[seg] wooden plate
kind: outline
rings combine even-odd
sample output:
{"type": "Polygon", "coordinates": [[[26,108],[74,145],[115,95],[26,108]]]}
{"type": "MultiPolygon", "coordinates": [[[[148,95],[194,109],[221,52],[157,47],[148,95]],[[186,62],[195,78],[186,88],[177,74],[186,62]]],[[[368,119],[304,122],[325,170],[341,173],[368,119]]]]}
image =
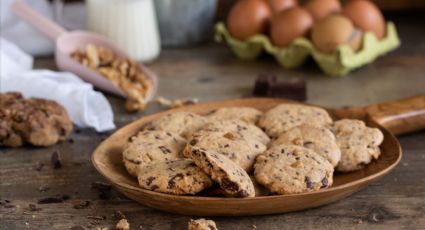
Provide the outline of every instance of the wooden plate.
{"type": "MultiPolygon", "coordinates": [[[[236,216],[257,215],[288,212],[307,209],[331,203],[346,197],[365,187],[370,183],[380,178],[391,171],[399,162],[402,156],[402,152],[398,141],[390,132],[376,124],[368,124],[380,128],[384,134],[385,139],[381,146],[382,154],[380,158],[367,166],[362,170],[346,174],[335,174],[333,187],[318,191],[293,195],[278,195],[248,198],[227,198],[192,196],[182,196],[170,195],[146,190],[139,187],[136,178],[131,177],[126,171],[122,161],[122,151],[129,138],[137,133],[144,124],[167,113],[172,113],[178,111],[187,111],[204,114],[221,107],[234,106],[250,106],[265,111],[281,103],[296,103],[291,101],[276,99],[239,99],[206,103],[185,107],[151,115],[133,122],[117,131],[97,147],[92,156],[92,161],[96,169],[118,190],[128,197],[144,205],[164,211],[187,215],[200,216],[236,216]]],[[[334,110],[327,110],[332,114],[334,110]]]]}

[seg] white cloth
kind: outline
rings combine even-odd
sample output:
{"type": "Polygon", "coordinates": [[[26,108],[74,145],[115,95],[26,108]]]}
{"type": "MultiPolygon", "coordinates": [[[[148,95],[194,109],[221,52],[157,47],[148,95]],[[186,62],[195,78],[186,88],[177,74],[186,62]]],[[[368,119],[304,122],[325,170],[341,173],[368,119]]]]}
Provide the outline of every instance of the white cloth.
{"type": "Polygon", "coordinates": [[[73,122],[80,127],[93,127],[99,132],[110,130],[115,128],[113,121],[113,112],[109,103],[102,93],[94,91],[92,85],[84,82],[74,74],[70,73],[49,71],[50,70],[32,70],[32,57],[25,53],[13,44],[0,37],[0,92],[16,91],[20,92],[26,97],[35,97],[48,99],[57,101],[60,104],[65,107],[73,122]]]}

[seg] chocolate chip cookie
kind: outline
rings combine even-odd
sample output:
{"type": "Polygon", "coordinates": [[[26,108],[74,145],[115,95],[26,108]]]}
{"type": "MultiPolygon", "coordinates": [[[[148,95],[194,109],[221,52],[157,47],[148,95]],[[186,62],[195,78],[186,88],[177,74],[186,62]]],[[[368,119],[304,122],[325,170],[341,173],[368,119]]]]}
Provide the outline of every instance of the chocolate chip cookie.
{"type": "Polygon", "coordinates": [[[138,179],[139,185],[143,188],[154,191],[165,193],[178,195],[195,194],[211,186],[213,181],[201,170],[197,167],[193,160],[185,159],[178,159],[180,160],[164,161],[147,165],[141,168],[138,174],[138,179]]]}
{"type": "Polygon", "coordinates": [[[334,168],[327,160],[316,153],[312,150],[299,146],[282,144],[273,147],[257,157],[254,167],[254,175],[258,182],[268,188],[272,193],[279,194],[293,194],[314,191],[331,186],[333,182],[333,176],[334,168]]]}
{"type": "Polygon", "coordinates": [[[72,123],[65,109],[60,105],[54,101],[34,98],[26,99],[18,92],[10,92],[8,93],[0,94],[0,146],[18,147],[27,143],[37,146],[49,146],[67,138],[71,132],[73,127],[72,123]]]}
{"type": "Polygon", "coordinates": [[[144,127],[144,130],[163,130],[186,138],[190,136],[194,132],[204,126],[207,120],[206,118],[194,113],[186,112],[176,112],[174,113],[170,113],[163,116],[151,122],[144,127]]]}
{"type": "Polygon", "coordinates": [[[266,112],[262,118],[260,119],[258,124],[270,137],[275,138],[281,133],[286,131],[292,128],[303,124],[307,124],[319,126],[324,126],[329,124],[333,121],[327,111],[321,108],[317,107],[298,104],[282,104],[273,108],[266,112]]]}
{"type": "Polygon", "coordinates": [[[213,181],[217,182],[224,191],[231,196],[236,197],[255,197],[255,191],[254,186],[249,176],[242,168],[227,157],[213,150],[196,147],[192,147],[190,151],[186,152],[186,156],[194,160],[197,166],[202,169],[205,173],[209,175],[213,181]]]}
{"type": "Polygon", "coordinates": [[[227,157],[248,172],[252,169],[256,156],[266,150],[265,146],[258,142],[257,144],[253,145],[240,134],[235,132],[226,131],[200,130],[194,134],[188,139],[188,143],[183,152],[185,156],[189,155],[194,147],[207,149],[212,150],[227,157]]]}
{"type": "Polygon", "coordinates": [[[209,119],[214,120],[220,121],[225,120],[235,120],[233,119],[241,120],[248,123],[252,124],[256,124],[262,115],[262,112],[254,108],[248,107],[224,107],[216,110],[209,114],[208,117],[209,119]]]}
{"type": "Polygon", "coordinates": [[[274,146],[282,144],[291,144],[305,147],[314,151],[326,159],[335,167],[339,163],[341,157],[341,153],[336,141],[336,139],[334,135],[328,128],[308,125],[302,125],[290,129],[287,131],[280,134],[277,139],[272,142],[270,146],[274,146]]]}
{"type": "Polygon", "coordinates": [[[131,138],[123,152],[123,160],[128,173],[136,177],[140,168],[141,167],[153,163],[182,158],[181,152],[186,144],[186,140],[182,137],[166,131],[158,130],[148,131],[141,131],[139,134],[131,138]]]}
{"type": "Polygon", "coordinates": [[[222,120],[220,121],[214,121],[210,122],[203,127],[202,130],[219,131],[226,131],[235,132],[241,134],[246,139],[255,145],[258,141],[264,145],[266,145],[271,141],[267,134],[258,127],[252,124],[250,124],[240,120],[222,120]]]}
{"type": "Polygon", "coordinates": [[[383,134],[379,129],[367,127],[364,122],[359,120],[343,119],[332,124],[331,129],[336,137],[337,143],[341,151],[341,159],[336,169],[337,171],[346,172],[354,171],[363,168],[363,166],[370,163],[374,159],[378,159],[381,153],[379,147],[383,140],[383,134]]]}
{"type": "Polygon", "coordinates": [[[194,219],[193,221],[192,218],[188,224],[188,230],[218,230],[214,221],[212,220],[207,220],[203,218],[195,220],[194,219]]]}

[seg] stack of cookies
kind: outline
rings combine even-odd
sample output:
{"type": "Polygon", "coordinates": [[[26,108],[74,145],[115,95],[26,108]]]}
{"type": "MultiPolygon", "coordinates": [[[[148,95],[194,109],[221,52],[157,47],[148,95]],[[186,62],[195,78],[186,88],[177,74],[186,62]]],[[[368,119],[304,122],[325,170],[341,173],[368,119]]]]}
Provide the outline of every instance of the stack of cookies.
{"type": "Polygon", "coordinates": [[[236,197],[250,197],[274,194],[295,194],[314,191],[330,187],[333,182],[334,171],[349,172],[361,169],[365,165],[378,158],[380,154],[379,146],[383,140],[383,135],[379,129],[367,127],[363,121],[345,119],[334,122],[326,110],[317,107],[295,104],[281,104],[264,113],[256,109],[247,107],[223,107],[204,116],[188,112],[169,113],[145,125],[139,133],[131,138],[123,153],[123,161],[129,174],[138,178],[139,184],[142,188],[158,192],[179,195],[192,195],[236,197]]]}

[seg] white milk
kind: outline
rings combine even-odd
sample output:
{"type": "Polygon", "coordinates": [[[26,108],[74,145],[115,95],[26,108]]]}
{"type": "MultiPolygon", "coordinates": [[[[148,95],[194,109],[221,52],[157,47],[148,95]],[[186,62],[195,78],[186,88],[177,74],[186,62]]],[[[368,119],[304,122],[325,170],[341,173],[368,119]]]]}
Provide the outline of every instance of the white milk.
{"type": "Polygon", "coordinates": [[[102,34],[106,36],[117,44],[121,48],[128,53],[129,56],[139,61],[150,61],[154,59],[159,55],[160,49],[160,41],[153,0],[87,0],[87,17],[86,25],[88,30],[102,34]]]}

